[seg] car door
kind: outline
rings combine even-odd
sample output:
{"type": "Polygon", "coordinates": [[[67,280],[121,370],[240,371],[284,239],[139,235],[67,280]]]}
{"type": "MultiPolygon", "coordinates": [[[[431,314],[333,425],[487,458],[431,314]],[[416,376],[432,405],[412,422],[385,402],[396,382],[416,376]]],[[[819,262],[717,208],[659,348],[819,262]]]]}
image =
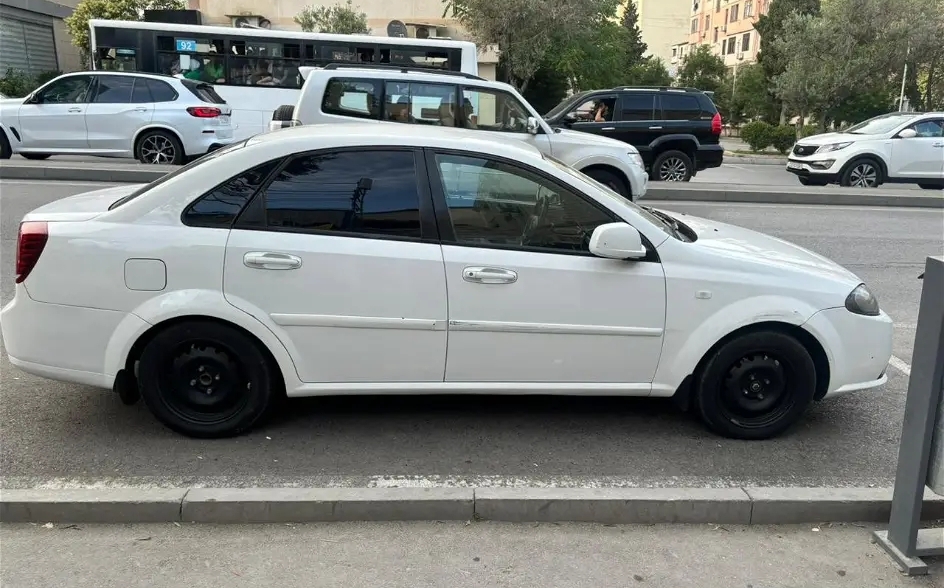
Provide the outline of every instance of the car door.
{"type": "Polygon", "coordinates": [[[647,166],[651,164],[652,156],[651,143],[665,132],[656,110],[656,97],[655,92],[624,92],[620,94],[617,110],[616,131],[613,138],[635,146],[639,152],[647,166]]]}
{"type": "Polygon", "coordinates": [[[429,151],[427,156],[442,241],[448,294],[449,332],[445,382],[563,383],[577,389],[600,389],[601,384],[622,384],[647,392],[660,358],[666,309],[665,277],[659,261],[626,262],[599,258],[589,254],[589,239],[595,226],[621,220],[596,202],[537,171],[512,162],[456,152],[429,151]]]}
{"type": "Polygon", "coordinates": [[[535,135],[527,132],[527,119],[533,113],[513,95],[502,90],[479,87],[465,86],[462,90],[463,99],[459,111],[458,122],[461,127],[490,133],[497,140],[516,139],[530,144],[547,154],[553,154],[551,141],[546,133],[540,132],[535,135]]]}
{"type": "Polygon", "coordinates": [[[94,151],[104,153],[118,153],[130,155],[133,151],[132,143],[137,131],[149,123],[153,115],[154,107],[144,78],[109,74],[97,76],[96,92],[87,107],[86,116],[89,148],[94,151]]]}
{"type": "Polygon", "coordinates": [[[224,293],[230,304],[257,316],[261,313],[277,327],[277,332],[292,356],[301,381],[310,383],[443,382],[446,346],[446,292],[441,249],[435,229],[422,155],[412,149],[391,147],[302,153],[291,157],[274,172],[274,177],[257,195],[231,231],[225,254],[224,293]]]}
{"type": "Polygon", "coordinates": [[[569,120],[568,127],[572,130],[608,137],[615,138],[617,131],[616,119],[617,99],[617,93],[608,94],[596,94],[578,103],[565,116],[565,120],[569,120]]]}
{"type": "Polygon", "coordinates": [[[36,151],[43,150],[58,152],[73,150],[84,150],[88,148],[88,141],[85,114],[88,100],[93,89],[93,78],[89,75],[69,75],[54,80],[37,91],[19,107],[18,118],[18,130],[23,148],[36,151]]]}
{"type": "Polygon", "coordinates": [[[924,119],[905,128],[916,131],[916,136],[910,137],[902,137],[900,132],[892,139],[891,160],[889,164],[889,176],[893,179],[911,179],[920,180],[929,179],[938,180],[942,179],[942,169],[944,169],[944,118],[924,119]]]}

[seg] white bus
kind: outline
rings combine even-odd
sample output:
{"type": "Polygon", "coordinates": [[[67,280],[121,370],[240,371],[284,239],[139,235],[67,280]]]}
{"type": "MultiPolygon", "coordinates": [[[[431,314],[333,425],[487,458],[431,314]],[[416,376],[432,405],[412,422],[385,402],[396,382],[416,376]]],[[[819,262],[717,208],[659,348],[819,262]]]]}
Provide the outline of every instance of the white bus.
{"type": "Polygon", "coordinates": [[[344,62],[384,64],[440,69],[478,74],[477,50],[475,44],[462,41],[354,35],[342,35],[262,29],[94,19],[90,21],[92,69],[148,72],[202,80],[214,84],[218,92],[233,109],[234,137],[238,140],[263,132],[268,128],[274,110],[282,104],[295,104],[302,82],[298,67],[344,62]]]}

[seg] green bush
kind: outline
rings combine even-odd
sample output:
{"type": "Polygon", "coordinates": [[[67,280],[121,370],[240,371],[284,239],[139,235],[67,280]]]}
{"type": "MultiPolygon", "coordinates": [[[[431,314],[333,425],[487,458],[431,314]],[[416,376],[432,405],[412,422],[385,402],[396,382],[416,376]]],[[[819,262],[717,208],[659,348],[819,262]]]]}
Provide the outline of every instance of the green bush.
{"type": "Polygon", "coordinates": [[[771,128],[771,144],[779,153],[786,154],[796,142],[796,130],[794,126],[788,125],[783,125],[771,128]]]}
{"type": "Polygon", "coordinates": [[[800,133],[800,138],[804,138],[810,136],[815,135],[820,133],[819,129],[817,125],[806,125],[801,128],[800,133]]]}
{"type": "Polygon", "coordinates": [[[17,98],[25,96],[40,86],[52,79],[59,76],[63,72],[55,71],[50,71],[41,73],[35,76],[31,76],[27,73],[21,70],[9,68],[6,73],[0,80],[0,93],[11,98],[17,98]]]}
{"type": "Polygon", "coordinates": [[[773,143],[773,127],[767,123],[760,121],[756,121],[745,124],[741,128],[741,138],[748,143],[752,151],[757,152],[762,151],[768,147],[773,143]]]}

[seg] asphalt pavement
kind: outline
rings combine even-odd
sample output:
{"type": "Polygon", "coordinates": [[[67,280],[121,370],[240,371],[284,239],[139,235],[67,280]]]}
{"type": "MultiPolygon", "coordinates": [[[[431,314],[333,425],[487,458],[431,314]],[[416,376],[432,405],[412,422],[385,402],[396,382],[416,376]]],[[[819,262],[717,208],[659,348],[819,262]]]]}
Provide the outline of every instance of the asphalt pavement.
{"type": "MultiPolygon", "coordinates": [[[[943,253],[941,210],[663,202],[661,207],[756,229],[798,243],[844,264],[870,284],[897,324],[892,368],[886,387],[818,403],[792,433],[768,442],[739,442],[714,437],[691,417],[677,413],[667,402],[643,399],[515,397],[354,397],[293,400],[263,428],[238,439],[207,441],[188,440],[162,428],[141,404],[126,408],[108,391],[44,380],[13,370],[4,355],[0,358],[0,468],[3,487],[62,487],[95,485],[244,486],[543,485],[574,486],[890,486],[893,478],[921,283],[917,278],[927,255],[943,253]]],[[[2,299],[11,297],[16,225],[25,212],[48,201],[97,187],[93,184],[44,183],[0,180],[2,299]]]]}
{"type": "Polygon", "coordinates": [[[202,525],[2,525],[3,559],[0,580],[5,588],[68,586],[72,588],[189,588],[278,586],[284,588],[375,587],[400,588],[501,586],[506,587],[579,588],[608,586],[666,588],[695,585],[701,588],[880,588],[941,586],[942,563],[929,558],[930,576],[904,578],[883,551],[870,543],[868,527],[853,525],[754,526],[686,525],[625,526],[578,524],[510,524],[473,522],[222,526],[202,525]]]}

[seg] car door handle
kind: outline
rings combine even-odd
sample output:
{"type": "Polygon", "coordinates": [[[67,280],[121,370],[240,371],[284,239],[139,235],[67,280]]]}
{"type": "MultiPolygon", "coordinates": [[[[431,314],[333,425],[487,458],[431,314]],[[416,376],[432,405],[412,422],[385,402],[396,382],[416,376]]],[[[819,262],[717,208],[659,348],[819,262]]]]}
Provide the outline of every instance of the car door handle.
{"type": "Polygon", "coordinates": [[[937,143],[933,144],[933,147],[938,148],[944,148],[944,143],[937,143]]]}
{"type": "Polygon", "coordinates": [[[134,110],[137,112],[147,112],[148,110],[148,108],[144,107],[136,107],[134,110]]]}
{"type": "Polygon", "coordinates": [[[604,127],[600,130],[605,131],[612,131],[616,130],[615,127],[604,127]]]}
{"type": "Polygon", "coordinates": [[[649,130],[661,130],[664,128],[661,126],[651,126],[650,125],[649,130]]]}
{"type": "Polygon", "coordinates": [[[490,267],[466,267],[463,271],[463,279],[468,282],[486,284],[507,284],[516,282],[518,277],[516,272],[506,269],[490,267]]]}
{"type": "Polygon", "coordinates": [[[300,257],[293,255],[283,253],[269,252],[249,252],[244,255],[244,265],[251,268],[259,269],[282,270],[296,269],[302,266],[302,261],[300,257]]]}
{"type": "Polygon", "coordinates": [[[68,108],[68,112],[73,113],[77,113],[82,112],[82,108],[78,107],[68,108]]]}

